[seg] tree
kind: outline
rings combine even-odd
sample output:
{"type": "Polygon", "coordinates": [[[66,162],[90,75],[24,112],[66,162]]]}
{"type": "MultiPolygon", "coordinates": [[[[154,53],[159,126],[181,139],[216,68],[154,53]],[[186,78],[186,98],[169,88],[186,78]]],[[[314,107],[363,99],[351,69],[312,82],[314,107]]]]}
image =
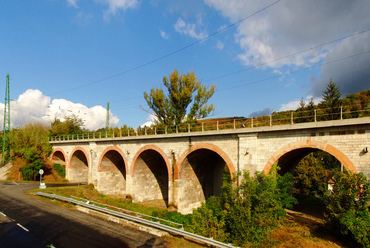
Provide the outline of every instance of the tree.
{"type": "Polygon", "coordinates": [[[322,107],[326,108],[325,109],[324,111],[326,115],[326,120],[331,119],[329,120],[339,119],[340,114],[341,100],[341,93],[338,86],[330,79],[330,81],[328,85],[327,86],[325,91],[323,91],[323,100],[321,103],[322,107]]]}
{"type": "Polygon", "coordinates": [[[163,78],[163,82],[168,91],[168,95],[165,95],[163,89],[151,89],[150,94],[144,91],[144,97],[148,105],[153,112],[153,115],[157,116],[158,123],[166,125],[178,125],[184,121],[189,122],[195,121],[197,119],[207,117],[216,107],[212,104],[208,105],[207,102],[211,98],[215,91],[215,84],[208,88],[200,83],[193,72],[182,75],[175,69],[172,73],[169,78],[165,77],[163,78]],[[191,103],[192,103],[192,107],[188,108],[191,103]]]}
{"type": "Polygon", "coordinates": [[[56,136],[74,134],[78,134],[82,132],[82,126],[84,125],[83,120],[79,118],[76,115],[72,114],[72,115],[63,117],[65,118],[64,122],[59,119],[55,118],[54,122],[51,123],[51,127],[50,134],[52,136],[56,136]]]}

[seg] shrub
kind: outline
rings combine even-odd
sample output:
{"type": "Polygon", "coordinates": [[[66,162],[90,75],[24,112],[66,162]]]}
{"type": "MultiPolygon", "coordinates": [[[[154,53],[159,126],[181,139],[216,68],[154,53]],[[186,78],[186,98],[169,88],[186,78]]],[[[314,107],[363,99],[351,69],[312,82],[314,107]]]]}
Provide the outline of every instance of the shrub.
{"type": "Polygon", "coordinates": [[[351,172],[346,171],[344,172],[335,172],[333,177],[336,182],[333,187],[333,191],[328,191],[324,196],[324,201],[326,205],[326,213],[327,219],[326,226],[333,232],[337,234],[341,234],[351,238],[360,244],[365,247],[370,247],[370,213],[368,206],[370,199],[370,181],[362,173],[358,174],[354,174],[351,172]]]}
{"type": "Polygon", "coordinates": [[[66,173],[65,166],[66,165],[63,165],[55,163],[53,166],[55,171],[62,177],[64,178],[66,173]]]}

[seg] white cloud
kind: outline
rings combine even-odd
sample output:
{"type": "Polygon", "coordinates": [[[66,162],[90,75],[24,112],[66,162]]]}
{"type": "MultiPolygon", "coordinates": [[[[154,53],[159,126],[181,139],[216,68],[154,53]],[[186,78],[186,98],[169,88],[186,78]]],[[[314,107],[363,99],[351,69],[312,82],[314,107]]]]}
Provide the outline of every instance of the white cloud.
{"type": "Polygon", "coordinates": [[[202,24],[202,20],[199,16],[197,19],[197,23],[192,23],[194,24],[187,23],[181,18],[178,19],[174,26],[175,30],[179,33],[183,35],[189,36],[189,37],[197,39],[202,39],[206,37],[208,35],[206,31],[204,30],[200,30],[203,25],[202,24]]]}
{"type": "Polygon", "coordinates": [[[147,122],[146,122],[139,126],[142,128],[146,127],[145,126],[149,127],[154,124],[155,124],[156,120],[157,122],[157,117],[152,114],[149,114],[148,118],[147,116],[147,122]]]}
{"type": "MultiPolygon", "coordinates": [[[[299,106],[301,100],[296,100],[288,103],[282,104],[281,105],[279,111],[296,110],[299,106]]],[[[317,97],[313,98],[314,103],[317,104],[321,102],[322,100],[322,98],[320,97],[317,97]]],[[[306,105],[307,105],[312,97],[313,96],[307,96],[305,100],[304,100],[306,105]]]]}
{"type": "MultiPolygon", "coordinates": [[[[326,53],[335,49],[336,44],[332,44],[316,49],[312,49],[304,53],[294,54],[296,53],[339,38],[357,31],[368,28],[368,14],[370,10],[370,5],[365,1],[343,1],[339,4],[335,1],[313,1],[298,0],[294,1],[282,1],[245,20],[239,24],[235,35],[236,40],[243,52],[239,54],[239,58],[245,65],[257,65],[269,62],[266,66],[275,68],[285,66],[309,66],[313,63],[322,60],[326,53]],[[279,60],[278,59],[291,54],[296,55],[279,60]]],[[[273,3],[273,1],[269,0],[254,1],[252,0],[231,0],[227,1],[219,0],[205,0],[206,4],[219,11],[232,22],[242,19],[273,3]]]]}
{"type": "Polygon", "coordinates": [[[109,21],[111,15],[115,15],[119,10],[123,10],[124,11],[127,9],[131,8],[135,8],[139,5],[139,1],[137,0],[96,0],[96,1],[105,5],[108,5],[108,9],[104,11],[104,16],[105,20],[109,21]]]}
{"type": "Polygon", "coordinates": [[[78,8],[77,3],[78,0],[66,0],[68,5],[70,5],[76,8],[78,8]]]}
{"type": "Polygon", "coordinates": [[[160,33],[162,37],[162,38],[167,39],[169,39],[169,35],[164,31],[161,30],[160,33]]]}
{"type": "MultiPolygon", "coordinates": [[[[12,100],[10,104],[11,112],[10,110],[11,127],[16,128],[28,122],[39,122],[49,124],[57,118],[63,120],[64,117],[74,114],[83,120],[85,125],[84,128],[91,130],[95,130],[100,128],[104,128],[106,123],[106,116],[107,110],[101,106],[96,106],[89,108],[82,104],[73,102],[63,99],[55,99],[51,102],[51,98],[47,96],[43,95],[41,91],[32,89],[29,89],[19,96],[17,100],[12,100]]],[[[110,126],[115,127],[119,124],[119,119],[110,112],[110,126]]],[[[3,126],[4,104],[0,102],[0,117],[1,127],[3,126]]]]}
{"type": "Polygon", "coordinates": [[[224,46],[224,43],[218,40],[217,41],[216,46],[219,50],[223,50],[224,46]]]}

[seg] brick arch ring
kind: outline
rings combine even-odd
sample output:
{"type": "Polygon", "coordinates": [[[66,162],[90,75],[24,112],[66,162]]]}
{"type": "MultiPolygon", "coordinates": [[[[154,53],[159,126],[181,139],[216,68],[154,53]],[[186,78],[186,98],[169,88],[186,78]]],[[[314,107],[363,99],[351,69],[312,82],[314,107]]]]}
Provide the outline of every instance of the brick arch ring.
{"type": "Polygon", "coordinates": [[[235,168],[231,160],[227,154],[221,149],[217,146],[209,143],[199,143],[194,145],[189,149],[182,154],[178,161],[176,165],[174,175],[175,173],[175,179],[179,179],[179,173],[182,165],[187,156],[193,152],[200,149],[205,149],[210,150],[214,152],[220,156],[225,162],[228,167],[230,173],[232,178],[233,178],[233,174],[235,173],[235,168]]]}
{"type": "Polygon", "coordinates": [[[55,148],[53,151],[53,152],[50,156],[49,158],[51,161],[56,152],[61,152],[63,155],[65,159],[66,166],[67,168],[67,158],[66,154],[63,149],[59,148],[55,148]]]}
{"type": "Polygon", "coordinates": [[[333,156],[341,162],[346,169],[350,170],[355,173],[359,173],[358,172],[354,165],[348,158],[345,154],[336,148],[328,144],[322,142],[309,140],[303,140],[305,141],[300,141],[289,144],[283,147],[276,152],[275,153],[268,161],[264,168],[264,173],[269,173],[273,164],[274,164],[284,155],[294,150],[300,149],[303,148],[312,148],[321,150],[326,152],[333,156]]]}
{"type": "Polygon", "coordinates": [[[124,153],[121,149],[116,146],[109,146],[103,151],[99,159],[98,168],[98,172],[100,172],[101,166],[102,161],[105,155],[110,151],[114,151],[118,152],[121,156],[124,162],[126,174],[128,173],[128,166],[127,159],[124,153]]]}
{"type": "Polygon", "coordinates": [[[86,158],[87,162],[87,166],[90,167],[90,162],[88,154],[84,148],[80,146],[75,147],[72,151],[68,162],[68,167],[66,168],[69,168],[71,163],[71,161],[75,152],[78,151],[79,151],[83,152],[86,158]]]}
{"type": "Polygon", "coordinates": [[[130,175],[133,176],[136,163],[137,160],[142,153],[148,150],[153,150],[160,154],[160,155],[163,159],[166,165],[168,174],[168,180],[171,180],[172,176],[171,165],[166,155],[163,151],[163,150],[158,147],[159,146],[151,145],[145,145],[137,151],[132,161],[130,175]]]}

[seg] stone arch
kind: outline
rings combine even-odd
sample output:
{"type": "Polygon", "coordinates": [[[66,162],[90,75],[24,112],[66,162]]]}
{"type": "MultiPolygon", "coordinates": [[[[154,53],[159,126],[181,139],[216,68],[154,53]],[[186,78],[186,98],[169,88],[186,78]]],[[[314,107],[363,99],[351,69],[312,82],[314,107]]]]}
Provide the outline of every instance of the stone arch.
{"type": "Polygon", "coordinates": [[[80,146],[76,146],[72,151],[68,162],[67,173],[69,182],[88,183],[88,179],[89,167],[90,163],[88,154],[84,148],[80,146]]]}
{"type": "Polygon", "coordinates": [[[217,146],[207,143],[200,143],[194,145],[180,156],[176,166],[175,173],[176,184],[178,188],[177,197],[178,210],[182,213],[186,214],[191,212],[195,208],[199,207],[207,198],[213,195],[221,195],[221,188],[223,184],[223,176],[226,168],[232,177],[235,170],[235,168],[228,155],[217,146]]]}
{"type": "Polygon", "coordinates": [[[53,152],[50,157],[50,160],[53,162],[62,164],[67,167],[67,158],[66,154],[63,149],[59,148],[55,148],[53,151],[53,152]]]}
{"type": "Polygon", "coordinates": [[[217,146],[209,143],[199,143],[194,145],[189,149],[182,154],[180,158],[179,158],[175,168],[174,177],[175,179],[179,179],[179,172],[184,160],[186,159],[189,154],[197,150],[202,149],[206,149],[214,152],[220,156],[225,162],[231,174],[232,177],[234,172],[235,174],[235,168],[231,160],[227,154],[221,149],[217,146]]]}
{"type": "Polygon", "coordinates": [[[339,161],[340,161],[347,170],[350,170],[357,174],[358,172],[354,165],[348,158],[345,154],[333,146],[322,142],[309,140],[300,141],[296,142],[286,145],[273,154],[266,164],[264,168],[264,173],[269,173],[273,164],[274,164],[285,155],[291,153],[298,153],[294,155],[302,158],[306,155],[315,150],[319,150],[324,151],[335,157],[339,161]],[[302,151],[301,156],[298,152],[302,151]]]}
{"type": "Polygon", "coordinates": [[[116,146],[108,146],[102,153],[99,159],[98,168],[98,178],[96,188],[100,193],[105,194],[120,196],[126,196],[126,178],[128,170],[127,161],[125,154],[116,146]]]}
{"type": "Polygon", "coordinates": [[[163,150],[154,145],[146,145],[138,150],[133,158],[130,172],[133,186],[132,189],[132,195],[133,201],[138,202],[157,200],[163,201],[168,206],[170,195],[169,191],[172,177],[171,164],[163,150]]]}

